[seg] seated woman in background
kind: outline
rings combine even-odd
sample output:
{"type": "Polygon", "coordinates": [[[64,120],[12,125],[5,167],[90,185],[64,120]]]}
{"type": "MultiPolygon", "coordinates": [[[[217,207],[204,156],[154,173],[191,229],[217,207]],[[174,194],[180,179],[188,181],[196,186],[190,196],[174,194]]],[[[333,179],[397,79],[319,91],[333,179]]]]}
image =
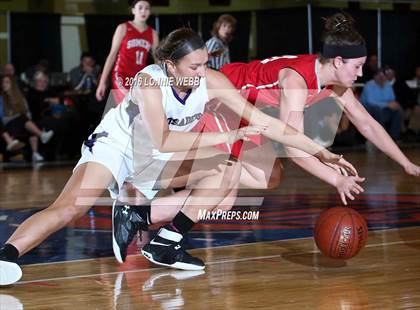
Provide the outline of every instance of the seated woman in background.
{"type": "Polygon", "coordinates": [[[6,144],[6,151],[10,152],[14,152],[19,150],[25,146],[25,144],[16,139],[9,134],[4,128],[3,122],[2,121],[4,113],[3,110],[3,100],[1,96],[0,97],[0,134],[2,137],[6,144]]]}
{"type": "Polygon", "coordinates": [[[42,161],[43,157],[38,153],[38,137],[44,145],[50,140],[53,135],[53,131],[41,131],[38,127],[31,119],[31,118],[26,100],[22,93],[17,86],[16,82],[10,76],[4,76],[1,80],[1,90],[0,94],[3,102],[3,115],[2,120],[5,130],[15,137],[24,137],[29,136],[29,140],[32,152],[32,161],[42,161]]]}

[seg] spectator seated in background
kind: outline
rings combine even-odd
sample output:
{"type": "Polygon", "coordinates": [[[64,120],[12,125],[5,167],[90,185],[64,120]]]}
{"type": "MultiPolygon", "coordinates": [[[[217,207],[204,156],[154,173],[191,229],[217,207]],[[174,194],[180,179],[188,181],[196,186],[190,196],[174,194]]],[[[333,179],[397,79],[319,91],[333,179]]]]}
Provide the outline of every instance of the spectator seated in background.
{"type": "Polygon", "coordinates": [[[26,84],[21,81],[19,77],[16,73],[15,66],[11,63],[6,63],[1,70],[0,75],[1,76],[9,76],[11,77],[17,82],[18,86],[21,90],[25,90],[25,88],[26,84]]]}
{"type": "Polygon", "coordinates": [[[44,153],[49,161],[58,157],[72,157],[77,152],[82,141],[80,121],[76,120],[76,116],[74,111],[68,108],[64,103],[64,98],[62,94],[59,94],[49,87],[49,77],[42,72],[37,72],[34,76],[33,86],[29,88],[27,96],[30,112],[35,123],[40,127],[50,129],[54,131],[54,143],[47,147],[44,153]]]}
{"type": "Polygon", "coordinates": [[[44,145],[50,140],[53,135],[53,131],[41,131],[35,123],[30,119],[30,115],[27,103],[25,98],[17,85],[16,81],[7,75],[1,78],[1,94],[3,105],[3,113],[2,122],[4,125],[4,129],[14,137],[29,137],[29,140],[32,152],[32,161],[42,161],[43,159],[42,155],[38,152],[38,137],[44,145]]]}
{"type": "Polygon", "coordinates": [[[66,108],[63,104],[61,104],[62,101],[58,95],[53,91],[49,89],[49,78],[44,72],[39,71],[35,73],[34,78],[32,84],[33,86],[29,88],[27,95],[30,110],[33,119],[40,127],[47,117],[60,118],[64,112],[66,108]]]}
{"type": "Polygon", "coordinates": [[[86,52],[81,55],[81,56],[79,65],[71,70],[69,74],[70,78],[71,90],[65,93],[65,95],[69,96],[77,105],[78,118],[84,127],[83,132],[84,136],[96,127],[99,123],[101,119],[106,102],[106,100],[98,101],[96,97],[96,91],[98,84],[100,67],[96,65],[96,61],[92,55],[86,52]]]}
{"type": "Polygon", "coordinates": [[[70,72],[70,80],[71,86],[73,90],[91,92],[95,91],[98,83],[99,67],[95,65],[96,62],[92,55],[88,53],[82,53],[80,60],[80,65],[74,68],[70,72]]]}
{"type": "Polygon", "coordinates": [[[404,110],[411,107],[415,104],[414,99],[411,95],[411,91],[405,81],[400,79],[397,75],[394,69],[390,68],[389,66],[385,66],[383,71],[384,71],[387,80],[391,85],[395,94],[396,100],[404,110]]]}
{"type": "Polygon", "coordinates": [[[38,72],[42,72],[46,75],[48,76],[50,63],[48,59],[40,59],[36,64],[29,67],[23,72],[21,73],[20,78],[27,86],[30,86],[32,82],[34,79],[35,74],[38,72]]]}
{"type": "Polygon", "coordinates": [[[218,19],[213,26],[212,32],[212,36],[206,43],[207,49],[209,54],[209,58],[208,67],[213,69],[218,70],[224,65],[230,63],[230,54],[229,50],[228,43],[232,40],[236,25],[236,19],[232,15],[226,14],[222,14],[218,19]]]}
{"type": "Polygon", "coordinates": [[[362,103],[373,118],[379,122],[387,131],[394,140],[399,140],[400,138],[402,114],[400,105],[396,100],[394,91],[391,85],[387,80],[384,70],[380,69],[374,75],[374,79],[367,82],[362,92],[361,99],[360,97],[362,103]]]}
{"type": "Polygon", "coordinates": [[[3,108],[3,98],[4,97],[0,96],[0,134],[2,138],[6,144],[5,147],[6,151],[10,152],[14,152],[18,151],[23,148],[25,144],[11,136],[10,133],[5,130],[2,120],[4,115],[3,108]]]}

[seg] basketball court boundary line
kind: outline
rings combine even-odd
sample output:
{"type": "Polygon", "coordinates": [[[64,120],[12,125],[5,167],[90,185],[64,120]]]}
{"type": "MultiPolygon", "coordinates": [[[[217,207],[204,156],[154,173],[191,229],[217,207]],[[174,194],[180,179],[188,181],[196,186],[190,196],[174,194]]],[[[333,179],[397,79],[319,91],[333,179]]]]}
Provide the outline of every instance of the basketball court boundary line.
{"type": "MultiPolygon", "coordinates": [[[[106,276],[114,275],[122,273],[130,273],[150,271],[160,270],[169,268],[163,267],[155,267],[157,268],[135,269],[136,270],[119,271],[104,273],[91,274],[72,276],[51,278],[25,281],[15,283],[14,285],[21,285],[35,283],[52,281],[69,280],[84,278],[89,278],[93,277],[106,276]]],[[[266,259],[280,257],[284,254],[276,254],[276,255],[248,257],[244,258],[222,260],[211,262],[206,263],[206,265],[214,265],[247,261],[266,259]]],[[[394,245],[415,243],[420,242],[420,239],[414,239],[416,240],[402,241],[388,242],[373,244],[366,245],[366,247],[372,248],[387,245],[394,245]]],[[[260,243],[267,243],[287,241],[308,239],[313,237],[306,237],[304,238],[297,238],[291,239],[270,241],[264,242],[259,242],[260,243]]],[[[306,251],[299,254],[312,253],[320,253],[320,250],[314,250],[312,251],[306,251]]],[[[54,263],[40,263],[42,264],[24,265],[27,266],[35,266],[39,265],[56,264],[54,263]]],[[[104,259],[109,259],[107,258],[91,258],[93,259],[79,260],[80,261],[84,261],[104,259]]],[[[231,246],[223,246],[219,247],[215,247],[203,248],[205,249],[209,249],[225,247],[233,247],[231,246]]],[[[254,244],[258,242],[253,243],[250,243],[238,245],[232,245],[235,246],[240,246],[254,244]]],[[[69,263],[75,261],[67,261],[65,262],[58,262],[61,263],[69,263]]],[[[141,256],[140,254],[134,256],[141,256]]]]}
{"type": "MultiPolygon", "coordinates": [[[[227,245],[217,246],[198,248],[190,250],[191,251],[206,249],[216,249],[230,247],[237,247],[249,245],[261,244],[277,242],[282,242],[299,240],[303,240],[313,238],[313,236],[305,237],[276,240],[260,241],[246,243],[238,244],[227,245]]],[[[114,258],[114,256],[109,256],[105,257],[91,258],[63,261],[53,262],[40,263],[20,265],[23,266],[36,266],[56,264],[77,263],[87,261],[107,259],[114,258]]],[[[420,226],[413,226],[409,227],[393,228],[387,229],[375,230],[371,230],[368,232],[376,232],[387,231],[402,230],[416,228],[420,228],[420,226]]],[[[143,256],[140,254],[133,254],[127,256],[143,256]]],[[[189,233],[195,233],[193,231],[189,233]]]]}

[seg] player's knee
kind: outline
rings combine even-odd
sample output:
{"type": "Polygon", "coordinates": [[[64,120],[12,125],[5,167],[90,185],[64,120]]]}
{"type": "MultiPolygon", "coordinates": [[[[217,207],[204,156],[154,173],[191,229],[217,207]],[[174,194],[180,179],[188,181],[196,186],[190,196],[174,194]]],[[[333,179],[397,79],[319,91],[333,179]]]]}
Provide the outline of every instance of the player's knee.
{"type": "Polygon", "coordinates": [[[62,223],[67,224],[74,220],[76,220],[83,216],[86,212],[86,208],[79,206],[74,203],[70,201],[66,202],[61,201],[57,201],[51,206],[51,210],[57,213],[57,216],[62,223]]]}
{"type": "Polygon", "coordinates": [[[62,221],[66,223],[76,220],[83,216],[85,213],[86,212],[82,212],[81,208],[78,208],[78,207],[74,205],[70,205],[70,206],[65,207],[61,212],[60,216],[62,221]]]}

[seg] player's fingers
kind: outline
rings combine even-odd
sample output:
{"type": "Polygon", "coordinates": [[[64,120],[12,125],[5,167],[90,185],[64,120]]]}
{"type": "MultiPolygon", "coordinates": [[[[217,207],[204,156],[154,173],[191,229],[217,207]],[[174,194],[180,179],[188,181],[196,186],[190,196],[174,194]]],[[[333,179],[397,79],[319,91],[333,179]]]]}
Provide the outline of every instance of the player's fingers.
{"type": "Polygon", "coordinates": [[[353,195],[351,194],[350,189],[347,193],[346,191],[346,196],[352,200],[354,200],[355,199],[353,195]]]}
{"type": "Polygon", "coordinates": [[[361,192],[364,192],[363,186],[362,188],[359,184],[355,183],[354,185],[354,189],[355,188],[361,192]]]}
{"type": "Polygon", "coordinates": [[[349,175],[347,170],[345,168],[341,167],[340,166],[339,170],[342,175],[347,176],[349,175]]]}
{"type": "Polygon", "coordinates": [[[347,161],[343,158],[341,159],[340,159],[339,163],[342,167],[353,175],[356,176],[358,175],[358,171],[356,169],[351,163],[347,161]]]}
{"type": "Polygon", "coordinates": [[[355,180],[358,182],[364,182],[365,180],[365,178],[363,177],[355,176],[355,180]]]}
{"type": "Polygon", "coordinates": [[[343,192],[340,192],[340,196],[342,201],[344,205],[347,205],[347,203],[345,195],[343,192]]]}

